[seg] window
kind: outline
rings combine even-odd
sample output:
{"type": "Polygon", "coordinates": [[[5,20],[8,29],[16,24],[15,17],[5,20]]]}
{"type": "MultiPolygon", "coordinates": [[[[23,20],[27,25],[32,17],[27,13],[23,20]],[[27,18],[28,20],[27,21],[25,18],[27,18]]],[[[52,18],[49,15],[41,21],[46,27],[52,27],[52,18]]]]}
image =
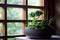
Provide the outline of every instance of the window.
{"type": "Polygon", "coordinates": [[[4,0],[0,0],[0,4],[4,3],[4,0]]]}
{"type": "Polygon", "coordinates": [[[16,40],[13,38],[8,38],[8,40],[16,40]]]}
{"type": "MultiPolygon", "coordinates": [[[[15,37],[18,37],[25,36],[24,31],[25,27],[27,27],[26,23],[27,25],[27,21],[30,22],[32,22],[33,19],[30,15],[31,12],[42,11],[43,13],[42,15],[43,17],[42,17],[44,21],[44,16],[43,14],[44,14],[44,0],[0,0],[0,35],[3,35],[1,36],[0,37],[3,37],[0,39],[11,40],[15,40],[15,37]]],[[[37,19],[37,21],[40,21],[42,19],[37,19]]]]}
{"type": "Polygon", "coordinates": [[[10,23],[11,22],[7,23],[7,29],[8,27],[7,32],[7,34],[10,35],[22,35],[22,23],[15,22],[14,24],[14,22],[10,23]]]}
{"type": "Polygon", "coordinates": [[[2,1],[3,0],[0,0],[0,4],[2,1]]]}
{"type": "Polygon", "coordinates": [[[22,11],[23,13],[22,8],[9,8],[8,6],[7,11],[7,19],[10,20],[22,20],[23,19],[22,16],[22,11]]]}
{"type": "Polygon", "coordinates": [[[18,5],[23,5],[23,0],[7,0],[7,4],[11,4],[18,5]]]}
{"type": "Polygon", "coordinates": [[[28,5],[33,6],[44,6],[44,0],[28,0],[28,5]],[[41,1],[42,1],[42,2],[41,3],[41,1]]]}

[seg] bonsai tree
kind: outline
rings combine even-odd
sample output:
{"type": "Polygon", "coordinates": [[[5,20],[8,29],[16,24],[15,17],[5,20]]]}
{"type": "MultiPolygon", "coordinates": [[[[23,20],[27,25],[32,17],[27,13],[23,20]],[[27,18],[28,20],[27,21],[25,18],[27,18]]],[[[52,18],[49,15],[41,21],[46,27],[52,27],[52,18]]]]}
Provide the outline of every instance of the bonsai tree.
{"type": "Polygon", "coordinates": [[[32,23],[31,21],[30,25],[28,21],[28,26],[25,30],[26,37],[27,36],[30,38],[39,38],[37,39],[42,38],[50,38],[52,37],[50,36],[55,34],[55,30],[53,26],[52,28],[52,24],[51,26],[52,22],[56,19],[54,17],[49,20],[45,19],[38,22],[37,19],[39,19],[39,16],[44,13],[41,11],[37,11],[35,12],[31,12],[30,16],[33,18],[32,23]]]}
{"type": "Polygon", "coordinates": [[[34,19],[32,21],[30,25],[28,21],[28,28],[40,29],[43,29],[49,26],[53,28],[51,25],[51,23],[56,19],[54,17],[49,20],[44,19],[44,20],[39,21],[41,22],[37,22],[37,19],[39,19],[39,16],[44,13],[41,11],[37,11],[34,13],[35,12],[31,12],[30,16],[34,19]]]}

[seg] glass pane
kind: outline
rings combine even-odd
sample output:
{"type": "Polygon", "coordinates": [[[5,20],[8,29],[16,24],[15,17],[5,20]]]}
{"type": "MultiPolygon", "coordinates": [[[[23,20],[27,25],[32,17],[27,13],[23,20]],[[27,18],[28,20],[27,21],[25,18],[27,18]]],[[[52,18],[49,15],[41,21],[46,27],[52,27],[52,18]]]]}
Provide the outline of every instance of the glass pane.
{"type": "Polygon", "coordinates": [[[23,4],[23,0],[7,0],[7,4],[10,4],[21,5],[23,4]]]}
{"type": "Polygon", "coordinates": [[[43,20],[44,18],[44,13],[43,15],[44,12],[42,10],[38,9],[28,9],[28,20],[33,20],[33,17],[30,16],[31,13],[36,13],[37,11],[41,12],[40,11],[43,13],[39,16],[39,18],[38,17],[37,15],[35,18],[38,18],[37,20],[43,20]]]}
{"type": "Polygon", "coordinates": [[[22,35],[22,23],[15,22],[14,24],[14,22],[10,23],[11,22],[7,23],[7,29],[8,27],[7,32],[7,34],[10,35],[22,35]]]}
{"type": "Polygon", "coordinates": [[[8,38],[8,40],[16,40],[13,38],[8,38]]]}
{"type": "Polygon", "coordinates": [[[28,0],[28,5],[35,6],[43,6],[44,4],[44,0],[28,0]]]}
{"type": "Polygon", "coordinates": [[[4,3],[4,0],[0,0],[0,3],[4,3]]]}
{"type": "Polygon", "coordinates": [[[7,8],[7,19],[10,20],[22,20],[22,10],[23,12],[22,8],[7,8]]]}
{"type": "Polygon", "coordinates": [[[2,8],[0,6],[0,21],[2,18],[2,8]]]}
{"type": "Polygon", "coordinates": [[[0,23],[0,37],[2,34],[2,23],[0,23]]]}
{"type": "Polygon", "coordinates": [[[0,3],[2,3],[2,0],[0,0],[0,3]]]}

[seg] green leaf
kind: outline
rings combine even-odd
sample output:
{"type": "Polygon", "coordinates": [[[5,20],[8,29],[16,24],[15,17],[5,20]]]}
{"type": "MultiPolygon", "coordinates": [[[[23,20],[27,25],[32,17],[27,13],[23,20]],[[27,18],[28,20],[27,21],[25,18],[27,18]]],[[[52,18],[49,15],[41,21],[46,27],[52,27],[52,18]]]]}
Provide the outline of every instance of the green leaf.
{"type": "Polygon", "coordinates": [[[43,15],[42,11],[37,11],[35,12],[36,16],[40,16],[42,13],[43,15]]]}
{"type": "Polygon", "coordinates": [[[34,25],[36,21],[35,18],[33,21],[32,19],[32,24],[34,25]]]}
{"type": "Polygon", "coordinates": [[[31,12],[30,16],[33,17],[35,17],[35,13],[31,12]]]}

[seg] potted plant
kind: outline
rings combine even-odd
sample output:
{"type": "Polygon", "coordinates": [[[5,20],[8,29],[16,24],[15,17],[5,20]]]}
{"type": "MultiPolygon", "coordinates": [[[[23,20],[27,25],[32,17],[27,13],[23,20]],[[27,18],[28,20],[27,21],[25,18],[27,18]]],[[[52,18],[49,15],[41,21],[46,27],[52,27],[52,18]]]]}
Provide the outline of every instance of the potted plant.
{"type": "Polygon", "coordinates": [[[50,25],[54,20],[54,18],[52,18],[49,20],[45,20],[45,19],[38,22],[37,19],[39,19],[39,17],[42,13],[43,15],[42,11],[36,11],[35,13],[31,12],[30,16],[34,19],[32,21],[29,25],[29,21],[28,24],[27,28],[25,28],[25,32],[26,36],[28,36],[30,38],[51,38],[52,35],[55,34],[55,29],[50,25]]]}

